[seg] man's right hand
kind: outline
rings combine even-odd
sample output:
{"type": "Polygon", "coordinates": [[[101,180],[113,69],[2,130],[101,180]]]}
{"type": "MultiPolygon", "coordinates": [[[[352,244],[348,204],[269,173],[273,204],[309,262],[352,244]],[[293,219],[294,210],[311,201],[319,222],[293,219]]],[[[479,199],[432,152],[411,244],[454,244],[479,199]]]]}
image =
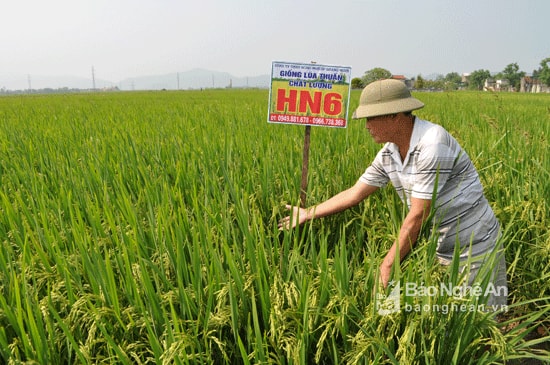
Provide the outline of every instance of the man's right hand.
{"type": "Polygon", "coordinates": [[[291,214],[283,218],[279,221],[278,226],[279,230],[287,230],[293,228],[306,222],[309,218],[309,209],[303,208],[297,206],[285,205],[285,209],[290,210],[291,214]]]}

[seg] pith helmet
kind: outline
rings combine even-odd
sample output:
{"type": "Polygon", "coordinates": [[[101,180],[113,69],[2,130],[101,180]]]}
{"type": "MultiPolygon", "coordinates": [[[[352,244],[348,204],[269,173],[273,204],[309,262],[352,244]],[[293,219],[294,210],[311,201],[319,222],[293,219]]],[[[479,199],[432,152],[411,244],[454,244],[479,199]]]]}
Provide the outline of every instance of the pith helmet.
{"type": "Polygon", "coordinates": [[[367,85],[363,90],[360,97],[359,105],[352,117],[356,119],[406,112],[422,108],[425,105],[420,101],[412,97],[410,92],[406,86],[402,81],[391,79],[386,79],[373,82],[367,85]]]}

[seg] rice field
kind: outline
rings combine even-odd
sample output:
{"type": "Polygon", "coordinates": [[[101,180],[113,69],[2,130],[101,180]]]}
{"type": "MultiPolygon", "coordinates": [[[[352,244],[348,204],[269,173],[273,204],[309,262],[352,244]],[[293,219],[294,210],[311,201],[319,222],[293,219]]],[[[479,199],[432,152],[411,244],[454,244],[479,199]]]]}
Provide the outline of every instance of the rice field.
{"type": "MultiPolygon", "coordinates": [[[[170,92],[134,92],[0,97],[0,360],[9,364],[445,364],[548,363],[550,358],[550,220],[549,216],[550,178],[550,95],[463,92],[414,94],[427,105],[415,114],[445,126],[467,150],[479,171],[488,199],[502,224],[510,293],[508,311],[499,315],[475,310],[462,311],[402,310],[382,316],[377,309],[377,268],[392,243],[405,212],[393,190],[387,188],[356,207],[292,231],[280,232],[276,222],[285,214],[284,204],[299,202],[304,127],[267,124],[268,90],[210,90],[170,92]]],[[[349,121],[347,129],[312,128],[307,202],[314,205],[356,182],[380,147],[372,141],[362,122],[349,121]]],[[[396,280],[434,285],[442,281],[461,282],[454,265],[446,272],[435,264],[434,238],[425,235],[394,275],[396,280]]],[[[458,300],[451,296],[424,296],[414,303],[422,308],[447,308],[458,300]]],[[[355,109],[360,93],[353,91],[349,110],[355,109]]],[[[462,298],[460,304],[473,305],[475,298],[462,298]]]]}

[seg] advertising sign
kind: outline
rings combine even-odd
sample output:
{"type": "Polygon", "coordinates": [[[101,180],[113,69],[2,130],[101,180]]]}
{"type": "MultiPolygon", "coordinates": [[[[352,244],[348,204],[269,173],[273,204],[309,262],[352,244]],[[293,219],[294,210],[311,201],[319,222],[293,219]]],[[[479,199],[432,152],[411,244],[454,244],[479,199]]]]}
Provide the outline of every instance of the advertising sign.
{"type": "Polygon", "coordinates": [[[334,127],[346,128],[351,84],[351,67],[311,64],[305,64],[274,61],[272,65],[271,84],[269,102],[268,123],[276,123],[334,127]]]}

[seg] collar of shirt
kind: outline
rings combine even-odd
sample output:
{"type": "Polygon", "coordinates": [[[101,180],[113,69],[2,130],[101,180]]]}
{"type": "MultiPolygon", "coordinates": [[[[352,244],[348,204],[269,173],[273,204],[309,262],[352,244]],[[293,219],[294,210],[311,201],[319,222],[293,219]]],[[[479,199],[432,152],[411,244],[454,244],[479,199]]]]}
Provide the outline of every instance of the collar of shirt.
{"type": "Polygon", "coordinates": [[[421,119],[415,116],[414,125],[409,144],[409,149],[406,156],[405,160],[403,162],[401,159],[398,147],[397,145],[389,141],[386,146],[387,150],[391,152],[392,159],[394,159],[400,166],[404,166],[408,163],[410,154],[413,152],[417,145],[420,141],[425,132],[431,123],[421,119]]]}

